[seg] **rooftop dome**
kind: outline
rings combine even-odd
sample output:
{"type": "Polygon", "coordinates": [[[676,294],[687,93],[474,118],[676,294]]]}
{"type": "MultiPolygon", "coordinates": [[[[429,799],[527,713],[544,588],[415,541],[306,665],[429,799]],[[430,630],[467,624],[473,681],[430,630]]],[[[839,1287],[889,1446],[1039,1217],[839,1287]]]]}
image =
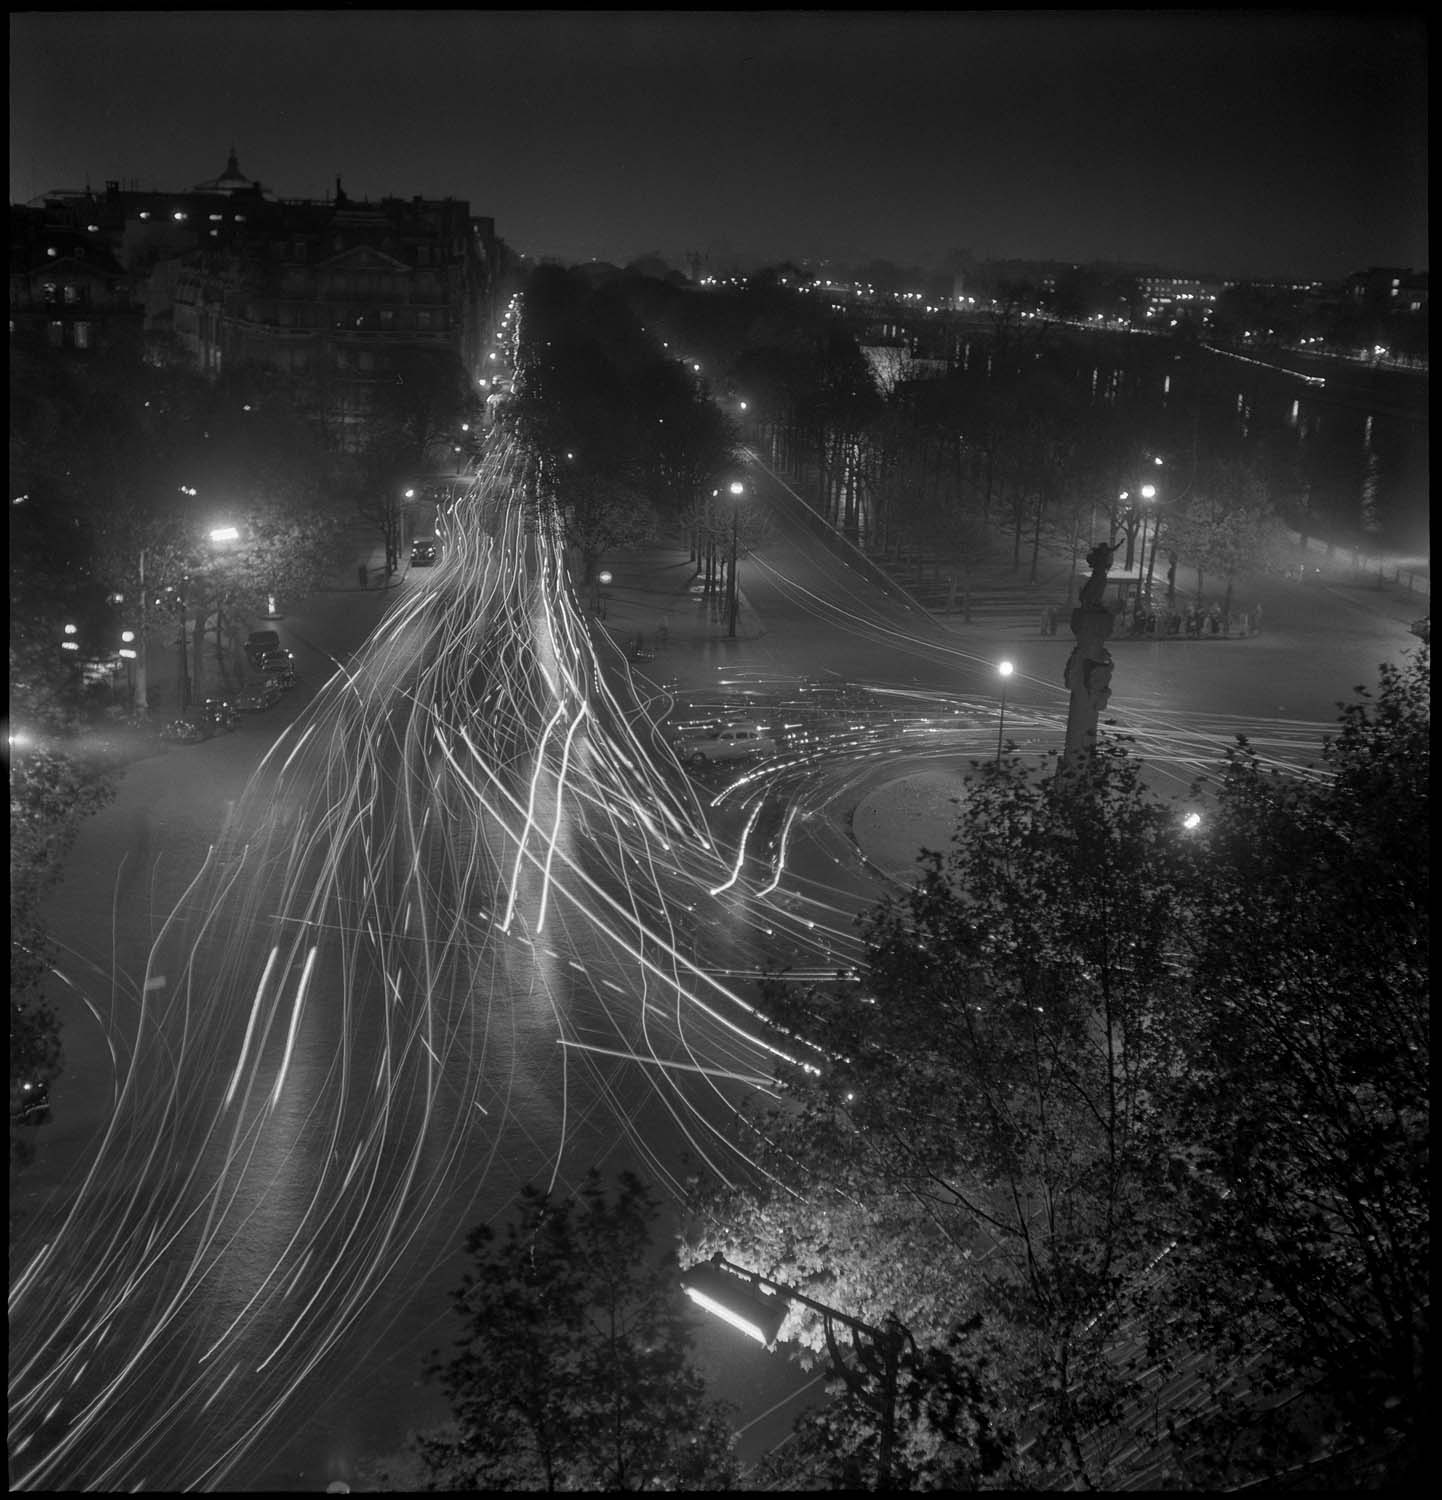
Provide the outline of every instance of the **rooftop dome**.
{"type": "Polygon", "coordinates": [[[268,197],[273,196],[261,188],[260,184],[246,177],[240,170],[234,145],[231,146],[224,172],[217,178],[195,184],[189,191],[199,193],[230,193],[248,190],[268,197]]]}

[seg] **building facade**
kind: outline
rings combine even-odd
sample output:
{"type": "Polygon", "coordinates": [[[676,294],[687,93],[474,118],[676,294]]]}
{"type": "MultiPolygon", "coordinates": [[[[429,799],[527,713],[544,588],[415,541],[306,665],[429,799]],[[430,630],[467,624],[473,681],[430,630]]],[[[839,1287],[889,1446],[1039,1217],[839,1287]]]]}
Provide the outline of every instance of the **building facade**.
{"type": "Polygon", "coordinates": [[[141,320],[131,280],[104,238],[64,208],[48,209],[42,206],[11,208],[10,303],[10,335],[23,346],[69,350],[84,354],[127,344],[138,348],[141,320]]]}
{"type": "MultiPolygon", "coordinates": [[[[500,252],[492,219],[472,216],[463,199],[384,198],[374,203],[353,201],[337,181],[333,198],[282,199],[242,173],[233,149],[222,174],[178,193],[108,182],[104,194],[58,192],[47,196],[35,211],[85,222],[142,322],[153,358],[183,356],[212,378],[239,364],[255,363],[308,379],[323,392],[339,431],[354,433],[376,386],[419,357],[453,360],[481,395],[482,363],[500,292],[500,252]]],[[[12,319],[14,323],[16,259],[12,250],[12,319]]]]}

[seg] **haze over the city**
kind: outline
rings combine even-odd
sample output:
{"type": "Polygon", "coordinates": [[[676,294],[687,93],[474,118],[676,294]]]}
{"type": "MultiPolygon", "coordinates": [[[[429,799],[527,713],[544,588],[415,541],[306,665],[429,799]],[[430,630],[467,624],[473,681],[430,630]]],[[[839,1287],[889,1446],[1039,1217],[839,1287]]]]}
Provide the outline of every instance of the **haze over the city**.
{"type": "Polygon", "coordinates": [[[1363,265],[1426,266],[1426,27],[1418,15],[1311,13],[767,13],[325,11],[276,13],[144,12],[19,14],[11,17],[11,202],[114,180],[177,190],[217,175],[233,145],[243,172],[283,197],[353,196],[462,197],[524,255],[623,262],[654,251],[680,265],[689,250],[713,265],[793,256],[856,264],[875,257],[929,269],[962,248],[978,258],[1106,260],[1243,276],[1338,278],[1363,265]]]}

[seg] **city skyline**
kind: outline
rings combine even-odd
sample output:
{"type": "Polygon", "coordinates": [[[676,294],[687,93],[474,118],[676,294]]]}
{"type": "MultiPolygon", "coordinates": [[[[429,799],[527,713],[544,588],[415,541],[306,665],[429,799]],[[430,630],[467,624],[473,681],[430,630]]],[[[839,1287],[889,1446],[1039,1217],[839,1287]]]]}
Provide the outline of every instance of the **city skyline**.
{"type": "Polygon", "coordinates": [[[878,258],[929,270],[960,248],[979,258],[1151,264],[1227,276],[1335,279],[1368,264],[1426,269],[1426,32],[1419,16],[1201,13],[421,13],[54,13],[11,16],[11,202],[119,179],[176,191],[217,175],[233,145],[244,173],[283,197],[327,198],[340,177],[350,197],[462,197],[523,255],[623,263],[642,255],[824,259],[851,265],[878,258]]]}

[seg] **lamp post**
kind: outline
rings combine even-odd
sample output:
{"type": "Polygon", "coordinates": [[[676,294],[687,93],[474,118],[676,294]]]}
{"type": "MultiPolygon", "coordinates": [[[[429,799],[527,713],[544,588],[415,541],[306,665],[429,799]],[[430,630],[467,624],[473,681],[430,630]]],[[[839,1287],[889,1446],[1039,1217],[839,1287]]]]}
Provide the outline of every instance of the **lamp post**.
{"type": "MultiPolygon", "coordinates": [[[[1152,576],[1160,527],[1160,515],[1158,509],[1153,511],[1151,516],[1152,548],[1144,586],[1145,597],[1150,600],[1152,576]]],[[[1143,500],[1150,503],[1156,499],[1158,493],[1155,484],[1143,483],[1139,492],[1143,500]]],[[[1142,552],[1138,559],[1139,563],[1146,558],[1146,537],[1144,528],[1142,542],[1142,552]]],[[[1154,456],[1152,462],[1154,466],[1160,467],[1164,464],[1161,456],[1154,456]]]]}
{"type": "Polygon", "coordinates": [[[118,652],[119,656],[126,661],[128,684],[128,694],[130,702],[130,711],[133,715],[137,710],[136,664],[139,655],[135,645],[136,633],[125,629],[121,634],[122,643],[118,652]]]}
{"type": "MultiPolygon", "coordinates": [[[[223,593],[217,595],[216,606],[215,637],[217,667],[221,678],[219,686],[223,689],[225,677],[225,666],[223,640],[224,619],[223,614],[223,593]]],[[[212,548],[220,548],[227,544],[240,540],[240,530],[232,524],[210,529],[208,536],[212,548]]],[[[197,679],[200,674],[200,653],[198,644],[197,649],[197,679]]]]}
{"type": "Polygon", "coordinates": [[[996,762],[1000,763],[1002,753],[1007,682],[1014,669],[1013,663],[1005,660],[998,664],[997,669],[1001,679],[1001,689],[996,762]]]}
{"type": "Polygon", "coordinates": [[[729,492],[733,498],[733,518],[729,586],[730,591],[728,638],[734,639],[736,635],[738,608],[737,570],[739,532],[739,514],[740,498],[744,492],[744,487],[739,481],[733,481],[729,486],[729,492]]]}
{"type": "Polygon", "coordinates": [[[787,1284],[776,1282],[728,1261],[720,1253],[682,1273],[681,1286],[694,1302],[771,1350],[788,1311],[787,1303],[795,1302],[820,1314],[833,1370],[856,1396],[863,1397],[862,1378],[841,1356],[833,1325],[840,1322],[851,1331],[854,1356],[863,1369],[880,1380],[877,1490],[889,1490],[894,1450],[900,1355],[905,1345],[915,1341],[893,1313],[888,1315],[885,1329],[876,1327],[811,1298],[787,1284]]]}
{"type": "Polygon", "coordinates": [[[1160,533],[1160,512],[1154,516],[1152,531],[1152,543],[1147,565],[1145,581],[1145,596],[1150,600],[1152,584],[1160,533]]]}
{"type": "Polygon", "coordinates": [[[146,555],[143,546],[139,551],[138,563],[139,579],[139,632],[124,631],[121,638],[126,644],[119,654],[127,660],[131,686],[131,713],[142,717],[148,714],[148,600],[145,571],[146,555]]]}

